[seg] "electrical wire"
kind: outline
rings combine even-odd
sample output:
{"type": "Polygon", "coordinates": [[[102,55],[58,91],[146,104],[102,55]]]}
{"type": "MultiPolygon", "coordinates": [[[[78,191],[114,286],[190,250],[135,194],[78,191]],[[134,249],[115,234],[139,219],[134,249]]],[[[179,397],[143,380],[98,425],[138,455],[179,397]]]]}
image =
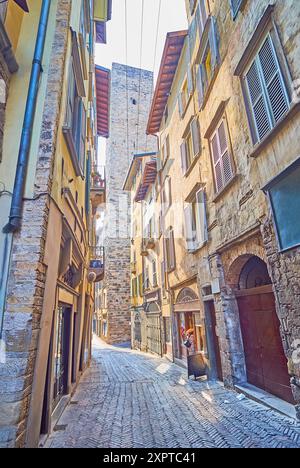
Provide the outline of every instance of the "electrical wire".
{"type": "Polygon", "coordinates": [[[144,17],[144,0],[142,0],[141,22],[140,41],[140,64],[139,69],[140,67],[139,84],[138,103],[138,107],[137,114],[138,112],[137,119],[137,125],[136,144],[136,148],[137,154],[139,151],[139,136],[140,116],[140,108],[141,88],[142,68],[142,62],[143,42],[143,37],[144,17]]]}
{"type": "Polygon", "coordinates": [[[128,79],[128,25],[127,4],[127,0],[125,0],[124,7],[125,5],[125,51],[126,73],[126,129],[127,151],[127,159],[128,165],[130,162],[129,139],[129,100],[128,79]]]}
{"type": "MultiPolygon", "coordinates": [[[[161,12],[162,0],[159,0],[159,4],[157,20],[156,32],[155,45],[154,53],[153,72],[153,80],[154,78],[156,63],[157,53],[158,41],[159,31],[161,12]]],[[[150,95],[150,102],[149,109],[150,109],[154,94],[154,82],[152,92],[150,95]]],[[[148,150],[148,140],[149,136],[147,133],[146,138],[146,153],[148,150]]]]}

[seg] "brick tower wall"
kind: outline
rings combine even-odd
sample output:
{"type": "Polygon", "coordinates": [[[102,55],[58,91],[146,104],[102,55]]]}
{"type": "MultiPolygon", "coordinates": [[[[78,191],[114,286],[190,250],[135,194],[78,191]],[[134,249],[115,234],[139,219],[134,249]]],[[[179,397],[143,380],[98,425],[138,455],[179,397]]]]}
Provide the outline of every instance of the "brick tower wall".
{"type": "Polygon", "coordinates": [[[107,295],[107,315],[108,331],[107,342],[112,343],[119,343],[131,340],[130,285],[131,277],[130,264],[130,194],[122,190],[133,154],[150,151],[156,151],[157,147],[156,139],[146,135],[146,130],[153,90],[153,74],[148,71],[134,68],[119,64],[113,64],[111,78],[111,112],[110,135],[107,146],[106,163],[107,192],[106,233],[104,243],[106,259],[104,285],[107,295]],[[128,126],[127,123],[127,101],[128,103],[128,126]]]}

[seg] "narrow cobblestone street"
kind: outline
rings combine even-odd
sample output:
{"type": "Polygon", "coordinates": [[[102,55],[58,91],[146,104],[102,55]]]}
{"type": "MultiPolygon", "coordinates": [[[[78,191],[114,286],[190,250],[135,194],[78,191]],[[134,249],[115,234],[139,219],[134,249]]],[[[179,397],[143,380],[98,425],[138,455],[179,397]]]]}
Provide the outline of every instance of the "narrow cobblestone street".
{"type": "Polygon", "coordinates": [[[58,422],[52,435],[44,447],[51,448],[180,448],[218,448],[261,447],[295,448],[300,447],[300,425],[294,421],[284,417],[253,401],[246,399],[239,401],[235,393],[224,389],[218,384],[209,384],[187,380],[183,369],[165,360],[132,351],[126,348],[106,346],[97,337],[94,342],[94,353],[91,367],[84,376],[71,402],[58,422]]]}

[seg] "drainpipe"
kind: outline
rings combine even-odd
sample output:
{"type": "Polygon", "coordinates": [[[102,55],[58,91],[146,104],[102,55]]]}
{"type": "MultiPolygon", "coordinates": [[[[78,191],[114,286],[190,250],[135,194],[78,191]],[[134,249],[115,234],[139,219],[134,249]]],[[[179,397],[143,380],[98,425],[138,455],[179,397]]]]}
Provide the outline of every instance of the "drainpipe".
{"type": "Polygon", "coordinates": [[[8,224],[3,229],[3,233],[15,233],[21,229],[23,201],[29,156],[34,119],[40,78],[42,73],[42,63],[49,16],[51,0],[43,0],[41,10],[38,30],[32,67],[24,118],[17,165],[13,193],[10,215],[8,224]]]}

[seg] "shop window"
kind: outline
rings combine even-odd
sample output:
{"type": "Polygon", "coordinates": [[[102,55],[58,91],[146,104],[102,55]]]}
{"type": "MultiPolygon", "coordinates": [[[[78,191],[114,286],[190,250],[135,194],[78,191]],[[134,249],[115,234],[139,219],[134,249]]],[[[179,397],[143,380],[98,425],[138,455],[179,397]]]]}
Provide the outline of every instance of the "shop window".
{"type": "Polygon", "coordinates": [[[229,140],[229,136],[225,117],[223,117],[221,122],[217,126],[215,131],[210,139],[210,143],[214,175],[216,192],[218,193],[223,190],[234,177],[234,169],[233,162],[229,140]]]}
{"type": "Polygon", "coordinates": [[[208,239],[207,218],[206,195],[204,190],[200,190],[196,193],[195,198],[192,202],[187,204],[184,209],[185,219],[185,232],[187,247],[188,251],[192,252],[202,247],[208,239]]]}
{"type": "Polygon", "coordinates": [[[265,190],[267,191],[272,208],[274,221],[279,245],[281,250],[287,250],[296,247],[300,245],[300,219],[299,215],[300,197],[300,160],[299,160],[289,168],[267,186],[265,190]]]}
{"type": "Polygon", "coordinates": [[[194,118],[191,123],[181,145],[181,163],[182,173],[185,175],[189,169],[193,162],[196,157],[200,154],[201,150],[200,130],[199,125],[198,119],[194,118]]]}

